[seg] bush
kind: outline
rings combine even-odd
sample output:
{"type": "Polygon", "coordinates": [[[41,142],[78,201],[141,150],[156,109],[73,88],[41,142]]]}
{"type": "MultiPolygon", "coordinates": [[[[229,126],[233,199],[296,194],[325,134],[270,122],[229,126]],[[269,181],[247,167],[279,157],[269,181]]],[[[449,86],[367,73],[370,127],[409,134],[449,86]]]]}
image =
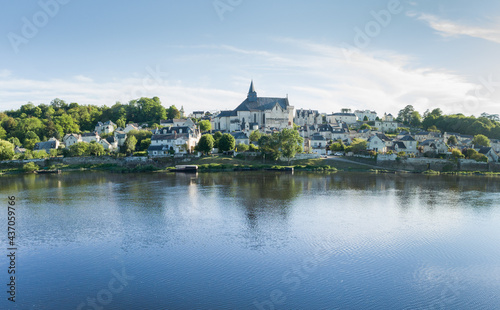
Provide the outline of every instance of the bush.
{"type": "Polygon", "coordinates": [[[23,165],[23,170],[27,172],[32,172],[38,170],[39,170],[39,166],[37,165],[33,162],[30,162],[23,165]]]}

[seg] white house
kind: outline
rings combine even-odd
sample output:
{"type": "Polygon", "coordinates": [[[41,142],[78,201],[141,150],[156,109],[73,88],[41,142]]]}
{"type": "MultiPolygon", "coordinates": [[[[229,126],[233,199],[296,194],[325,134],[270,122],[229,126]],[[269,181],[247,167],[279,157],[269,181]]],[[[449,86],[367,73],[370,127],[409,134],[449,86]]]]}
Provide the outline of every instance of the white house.
{"type": "Polygon", "coordinates": [[[197,127],[181,126],[183,127],[169,127],[160,129],[157,133],[153,134],[151,138],[151,144],[147,151],[150,156],[163,156],[168,155],[170,151],[179,154],[185,154],[194,152],[194,149],[201,137],[201,134],[197,127]]]}
{"type": "Polygon", "coordinates": [[[242,144],[250,145],[249,136],[244,132],[232,132],[230,133],[235,139],[235,145],[242,144]]]}
{"type": "Polygon", "coordinates": [[[288,98],[280,98],[258,97],[252,81],[247,97],[240,105],[233,110],[229,111],[222,111],[211,120],[212,129],[223,131],[249,131],[256,127],[262,131],[274,129],[293,128],[293,113],[294,107],[289,104],[288,98]]]}
{"type": "Polygon", "coordinates": [[[100,138],[99,134],[97,132],[94,132],[90,133],[83,133],[81,136],[82,142],[84,142],[89,143],[93,141],[95,142],[99,142],[100,138]]]}
{"type": "Polygon", "coordinates": [[[322,124],[322,115],[316,110],[310,110],[298,109],[295,114],[294,123],[299,126],[313,125],[317,125],[322,124]]]}
{"type": "Polygon", "coordinates": [[[313,153],[316,153],[320,155],[326,155],[326,151],[327,141],[323,136],[319,134],[314,134],[310,139],[310,148],[313,153]]]}
{"type": "Polygon", "coordinates": [[[359,121],[364,121],[366,116],[367,121],[375,121],[377,117],[377,113],[375,111],[365,110],[364,111],[360,110],[356,110],[354,113],[359,121]]]}
{"type": "Polygon", "coordinates": [[[68,149],[70,146],[79,142],[82,142],[82,138],[80,134],[76,134],[70,133],[72,134],[66,134],[63,138],[63,142],[68,149]]]}
{"type": "Polygon", "coordinates": [[[337,123],[344,122],[347,124],[354,124],[358,121],[356,114],[352,113],[340,112],[342,113],[335,113],[327,115],[326,116],[326,121],[329,123],[337,123]]]}
{"type": "Polygon", "coordinates": [[[128,134],[130,131],[135,130],[139,130],[139,126],[136,124],[127,124],[125,128],[122,131],[128,134]]]}
{"type": "Polygon", "coordinates": [[[124,131],[120,131],[116,130],[118,131],[114,131],[114,137],[117,141],[119,147],[120,146],[124,145],[125,141],[127,137],[127,135],[124,131]]]}
{"type": "Polygon", "coordinates": [[[115,129],[117,126],[112,121],[108,121],[104,123],[100,122],[95,126],[95,133],[96,131],[99,135],[112,133],[115,129]]]}
{"type": "Polygon", "coordinates": [[[407,135],[397,141],[397,142],[402,143],[403,143],[406,149],[405,152],[409,154],[416,154],[417,152],[417,142],[412,136],[408,135],[407,135]]]}
{"type": "Polygon", "coordinates": [[[398,126],[398,122],[392,121],[375,121],[375,127],[377,127],[379,131],[383,132],[387,132],[390,131],[394,132],[397,130],[398,126]]]}
{"type": "Polygon", "coordinates": [[[383,140],[383,137],[385,137],[385,135],[373,135],[366,141],[368,141],[367,150],[372,150],[372,151],[385,153],[387,152],[387,148],[386,141],[383,140]]]}
{"type": "Polygon", "coordinates": [[[98,143],[103,146],[104,149],[109,151],[112,152],[118,149],[116,148],[112,145],[112,144],[107,141],[107,139],[101,139],[98,143]]]}

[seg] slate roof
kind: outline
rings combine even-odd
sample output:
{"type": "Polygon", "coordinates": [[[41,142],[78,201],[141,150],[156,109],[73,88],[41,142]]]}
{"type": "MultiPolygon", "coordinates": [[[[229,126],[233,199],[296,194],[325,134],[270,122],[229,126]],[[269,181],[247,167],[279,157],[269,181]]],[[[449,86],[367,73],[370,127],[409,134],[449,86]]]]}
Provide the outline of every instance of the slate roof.
{"type": "Polygon", "coordinates": [[[414,138],[408,135],[406,135],[400,139],[398,140],[403,141],[416,141],[414,138]]]}
{"type": "Polygon", "coordinates": [[[334,113],[331,115],[338,116],[357,116],[353,113],[334,113]]]}
{"type": "Polygon", "coordinates": [[[395,141],[394,146],[396,146],[400,149],[406,149],[406,147],[403,142],[396,142],[395,141]]]}
{"type": "Polygon", "coordinates": [[[148,152],[155,151],[159,151],[168,150],[165,146],[161,145],[150,145],[148,148],[148,152]]]}
{"type": "Polygon", "coordinates": [[[485,155],[489,153],[492,149],[491,147],[482,147],[480,148],[479,148],[478,152],[485,155]]]}
{"type": "Polygon", "coordinates": [[[84,133],[80,136],[85,137],[96,137],[98,136],[97,132],[93,132],[91,133],[84,133]]]}
{"type": "Polygon", "coordinates": [[[246,133],[242,132],[234,132],[230,134],[236,139],[248,139],[248,137],[246,133]]]}
{"type": "Polygon", "coordinates": [[[326,139],[322,136],[318,134],[316,134],[312,136],[311,140],[318,141],[325,141],[326,139]]]}
{"type": "Polygon", "coordinates": [[[286,110],[289,105],[288,98],[279,98],[261,97],[257,97],[255,101],[251,101],[247,98],[232,112],[243,111],[261,111],[270,110],[275,107],[277,103],[282,109],[286,110]]]}
{"type": "Polygon", "coordinates": [[[219,117],[224,117],[237,116],[237,114],[236,110],[232,111],[222,111],[216,116],[219,117]]]}
{"type": "Polygon", "coordinates": [[[35,150],[46,150],[55,149],[56,147],[56,141],[52,140],[52,141],[43,142],[39,142],[35,144],[34,149],[35,150]]]}

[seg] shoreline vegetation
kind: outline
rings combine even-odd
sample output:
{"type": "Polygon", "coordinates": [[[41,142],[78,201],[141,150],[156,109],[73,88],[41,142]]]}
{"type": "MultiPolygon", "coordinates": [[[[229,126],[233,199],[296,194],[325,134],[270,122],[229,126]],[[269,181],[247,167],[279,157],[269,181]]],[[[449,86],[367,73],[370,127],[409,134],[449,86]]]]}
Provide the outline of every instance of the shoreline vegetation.
{"type": "Polygon", "coordinates": [[[264,163],[259,159],[239,159],[231,156],[220,155],[216,156],[206,156],[183,162],[167,161],[156,162],[153,164],[149,162],[128,164],[110,163],[95,163],[87,162],[76,164],[55,163],[52,159],[46,159],[42,167],[32,162],[25,164],[4,162],[0,163],[0,175],[5,176],[17,174],[33,173],[42,170],[60,170],[63,172],[106,171],[116,173],[139,173],[143,172],[166,173],[176,173],[171,171],[178,164],[198,165],[198,173],[222,172],[269,171],[290,171],[292,167],[294,171],[305,171],[334,173],[339,172],[359,172],[383,174],[412,174],[435,175],[456,175],[465,176],[469,175],[496,176],[500,176],[500,172],[472,171],[437,171],[429,169],[422,171],[415,171],[385,168],[379,167],[375,165],[345,160],[340,161],[327,158],[323,158],[303,160],[296,160],[290,166],[285,162],[278,162],[264,163]]]}

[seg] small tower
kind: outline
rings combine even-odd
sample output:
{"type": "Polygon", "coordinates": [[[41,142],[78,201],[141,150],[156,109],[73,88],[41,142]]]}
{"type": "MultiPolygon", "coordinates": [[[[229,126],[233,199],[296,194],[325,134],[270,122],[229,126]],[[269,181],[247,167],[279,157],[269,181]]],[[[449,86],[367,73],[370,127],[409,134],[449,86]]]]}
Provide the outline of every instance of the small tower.
{"type": "Polygon", "coordinates": [[[182,120],[185,116],[184,112],[185,113],[183,106],[181,106],[181,108],[179,112],[180,112],[180,117],[182,120]]]}
{"type": "Polygon", "coordinates": [[[257,100],[257,94],[254,88],[253,81],[252,79],[249,91],[247,98],[249,102],[256,102],[257,100]]]}

